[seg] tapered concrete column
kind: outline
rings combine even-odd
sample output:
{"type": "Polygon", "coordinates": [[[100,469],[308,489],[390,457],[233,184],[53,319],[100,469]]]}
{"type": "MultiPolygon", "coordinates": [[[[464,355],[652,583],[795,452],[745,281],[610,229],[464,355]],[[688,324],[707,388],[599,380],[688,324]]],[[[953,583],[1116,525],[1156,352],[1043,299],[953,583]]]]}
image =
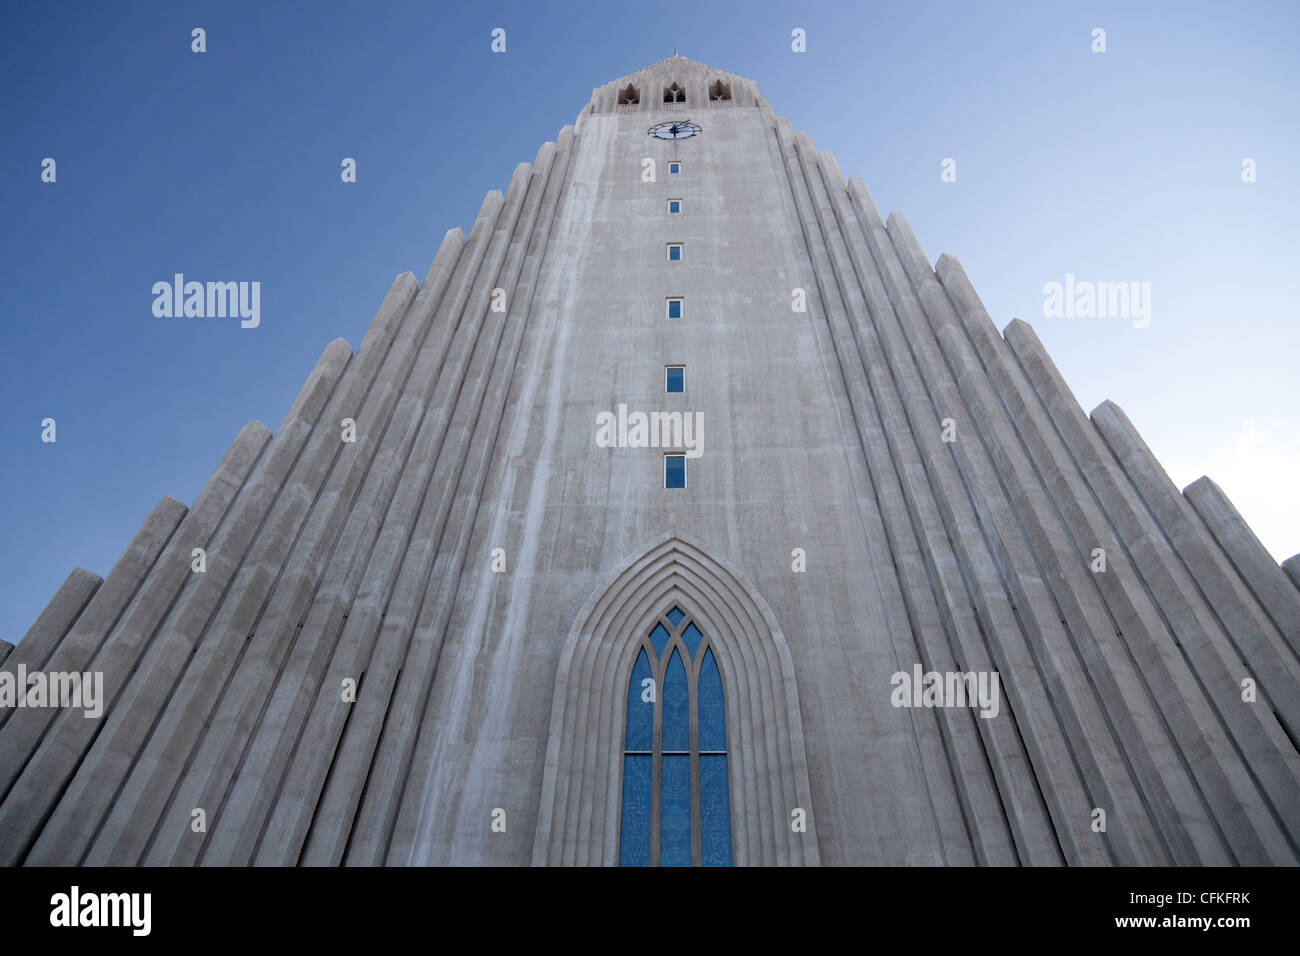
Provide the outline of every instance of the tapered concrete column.
{"type": "MultiPolygon", "coordinates": [[[[959,718],[963,716],[946,709],[939,715],[948,725],[947,732],[955,737],[952,758],[959,792],[963,792],[969,807],[972,836],[977,848],[977,860],[982,863],[1015,862],[1013,842],[1005,828],[1004,811],[991,778],[978,768],[987,763],[975,726],[983,721],[977,720],[967,728],[959,718]],[[962,733],[975,733],[974,749],[959,743],[962,733]],[[978,784],[987,779],[989,790],[978,784]],[[1002,855],[1009,851],[1013,852],[1009,860],[1002,855]]],[[[878,271],[875,258],[852,208],[853,202],[869,206],[877,224],[879,220],[869,196],[855,179],[852,192],[856,193],[851,201],[833,156],[823,151],[819,163],[828,196],[834,208],[853,267],[851,279],[860,285],[868,307],[877,327],[895,315],[895,306],[878,271]]],[[[956,661],[949,652],[937,657],[931,649],[926,655],[933,661],[947,659],[947,663],[930,665],[937,670],[954,669],[956,661]]],[[[917,623],[918,639],[924,644],[929,643],[933,627],[917,623]]],[[[871,318],[858,316],[859,335],[872,322],[871,318]]],[[[964,409],[957,411],[961,404],[950,402],[946,407],[964,419],[964,409]]],[[[932,413],[929,417],[931,426],[941,418],[932,413]]],[[[937,780],[931,788],[943,788],[937,780]]]]}
{"type": "MultiPolygon", "coordinates": [[[[103,581],[101,577],[79,566],[71,572],[49,603],[16,646],[14,655],[9,663],[11,670],[21,662],[29,671],[41,669],[58,643],[69,631],[103,581]]],[[[4,725],[11,711],[0,708],[0,728],[4,725]]]]}
{"type": "MultiPolygon", "coordinates": [[[[1276,822],[1206,693],[1186,649],[1189,634],[1205,632],[1186,594],[1193,585],[1170,548],[1160,546],[1163,537],[1144,503],[1104,442],[1096,427],[1084,414],[1030,327],[1017,319],[1006,327],[1006,341],[1066,444],[1119,537],[1123,547],[1106,551],[1108,562],[1126,553],[1131,565],[1114,567],[1115,579],[1106,579],[1107,595],[1120,614],[1125,606],[1114,597],[1118,585],[1140,610],[1143,590],[1158,607],[1163,626],[1142,625],[1123,632],[1140,668],[1161,678],[1147,678],[1173,733],[1189,735],[1183,747],[1238,863],[1277,863],[1294,859],[1276,822]],[[1201,760],[1208,747],[1210,759],[1201,760]]],[[[974,294],[958,266],[940,262],[945,282],[950,289],[965,289],[972,299],[974,294]]]]}
{"type": "MultiPolygon", "coordinates": [[[[252,652],[248,642],[277,639],[256,634],[259,617],[309,514],[333,472],[336,461],[349,450],[342,434],[344,420],[352,418],[358,431],[371,425],[356,419],[358,407],[384,357],[393,330],[414,296],[417,280],[408,272],[396,277],[379,311],[398,314],[380,319],[385,336],[366,356],[357,356],[348,363],[306,439],[305,447],[281,486],[263,522],[243,554],[228,591],[210,621],[136,767],[86,859],[92,863],[115,859],[150,862],[167,858],[178,841],[200,842],[204,835],[194,833],[188,824],[194,809],[199,806],[197,789],[204,778],[201,745],[205,736],[218,740],[230,732],[229,718],[213,711],[224,694],[242,691],[230,678],[237,663],[252,652]],[[184,814],[162,812],[170,796],[173,807],[185,802],[184,814]],[[180,779],[180,785],[164,789],[163,781],[180,779]],[[178,777],[182,766],[189,766],[192,773],[178,777]]],[[[204,805],[205,813],[218,808],[204,805]]]]}
{"type": "MultiPolygon", "coordinates": [[[[1039,409],[1028,412],[1016,402],[1016,386],[982,366],[953,311],[953,306],[903,217],[892,213],[887,230],[932,327],[939,331],[937,343],[922,329],[912,329],[913,351],[931,361],[926,380],[948,407],[957,407],[958,398],[944,390],[950,368],[969,404],[971,424],[989,449],[986,457],[978,442],[956,442],[954,449],[973,485],[986,494],[1012,564],[1029,580],[1041,576],[1060,609],[1067,635],[1093,679],[1107,719],[1117,730],[1112,746],[1124,752],[1126,766],[1132,766],[1141,794],[1131,789],[1113,765],[1107,771],[1120,777],[1118,801],[1108,810],[1112,818],[1126,819],[1131,828],[1126,836],[1111,826],[1107,839],[1133,841],[1133,846],[1117,846],[1121,860],[1154,863],[1172,858],[1184,863],[1201,863],[1194,846],[1204,841],[1189,834],[1206,815],[1195,786],[1183,770],[1162,722],[1117,635],[1117,629],[1065,524],[1061,509],[1075,505],[1074,495],[1053,501],[1021,442],[1022,438],[1032,445],[1055,431],[1039,409]],[[1018,490],[1014,509],[1003,497],[1002,486],[1018,490]],[[990,484],[1001,473],[1001,485],[990,484]]],[[[1104,763],[1108,749],[1104,741],[1092,741],[1104,763]]],[[[1213,827],[1206,826],[1203,835],[1213,847],[1213,827]]],[[[991,321],[978,327],[995,335],[991,321]]],[[[1094,508],[1088,519],[1101,522],[1094,508]]]]}
{"type": "MultiPolygon", "coordinates": [[[[258,421],[244,427],[219,463],[165,549],[151,573],[88,667],[104,676],[105,710],[110,713],[121,701],[122,706],[153,711],[160,705],[156,689],[150,688],[142,700],[135,686],[123,693],[142,654],[182,589],[205,571],[195,570],[196,552],[207,548],[215,531],[271,437],[268,429],[258,421]]],[[[80,719],[76,713],[66,713],[58,717],[48,734],[57,737],[59,745],[30,765],[26,774],[50,790],[62,789],[100,730],[100,722],[80,719]]],[[[73,782],[62,799],[67,809],[55,812],[45,826],[48,844],[64,848],[76,839],[61,831],[65,817],[75,816],[82,794],[81,786],[73,782]]],[[[33,854],[38,859],[46,851],[38,844],[33,854]]]]}
{"type": "MultiPolygon", "coordinates": [[[[1040,480],[1051,497],[1051,511],[1065,522],[1052,534],[1053,518],[1036,508],[1025,513],[1027,528],[1043,528],[1051,545],[1040,534],[1035,548],[1057,566],[1047,577],[1070,620],[1088,622],[1075,638],[1118,731],[1119,738],[1141,780],[1153,823],[1161,829],[1173,859],[1180,864],[1222,865],[1233,862],[1201,793],[1218,769],[1194,765],[1190,775],[1180,754],[1204,752],[1198,721],[1187,715],[1183,689],[1199,694],[1171,635],[1128,562],[1127,555],[1067,445],[955,259],[941,255],[936,270],[944,292],[926,302],[944,350],[961,383],[981,406],[974,420],[995,444],[991,459],[1009,485],[1030,494],[1040,480]],[[1096,574],[1093,563],[1098,547],[1109,559],[1108,571],[1096,574]],[[1032,471],[1017,467],[1019,440],[1024,442],[1032,471]],[[1004,418],[1020,437],[1004,436],[995,425],[1004,418]],[[1171,667],[1184,678],[1184,689],[1170,673],[1171,667]],[[1161,708],[1174,709],[1168,720],[1161,708]]],[[[1060,402],[1067,421],[1088,423],[1070,395],[1060,402]]],[[[1007,330],[1037,341],[1028,325],[1014,319],[1007,330]]],[[[913,272],[928,272],[923,258],[913,257],[913,272]]]]}
{"type": "MultiPolygon", "coordinates": [[[[1113,629],[1062,528],[1057,508],[1047,498],[998,402],[990,393],[986,373],[973,358],[962,370],[962,390],[955,386],[948,367],[961,340],[950,336],[941,344],[934,339],[926,311],[946,311],[945,324],[953,326],[949,303],[906,221],[895,213],[882,225],[873,207],[858,199],[874,261],[881,263],[905,345],[893,346],[902,361],[913,354],[934,404],[933,418],[952,417],[958,422],[958,439],[949,446],[989,544],[1005,572],[1015,606],[1029,625],[1031,645],[1045,650],[1038,660],[1046,680],[1072,690],[1054,695],[1073,704],[1063,715],[1079,723],[1068,734],[1080,763],[1090,778],[1089,792],[1094,802],[1110,806],[1111,822],[1107,840],[1121,862],[1132,864],[1166,862],[1167,850],[1156,833],[1145,800],[1137,788],[1111,721],[1086,676],[1087,651],[1098,635],[1113,636],[1113,629]],[[1010,473],[1005,486],[1017,489],[1014,506],[1004,491],[999,469],[1010,473]]],[[[1108,687],[1110,707],[1128,707],[1121,689],[1108,687]]],[[[1091,663],[1101,663],[1105,655],[1096,653],[1091,663]]]]}
{"type": "Polygon", "coordinates": [[[125,701],[137,700],[137,704],[116,707],[108,716],[95,741],[92,758],[83,761],[72,784],[82,796],[55,811],[34,850],[33,861],[64,862],[68,853],[83,854],[88,844],[101,833],[100,824],[111,805],[123,808],[118,790],[142,751],[197,643],[201,640],[205,625],[224,594],[243,555],[335,385],[351,357],[351,348],[340,338],[326,347],[281,425],[281,429],[269,443],[207,549],[207,569],[198,581],[191,580],[161,625],[160,637],[149,646],[123,692],[125,701]]]}
{"type": "MultiPolygon", "coordinates": [[[[979,607],[990,622],[986,627],[1007,694],[1024,696],[1014,708],[1020,729],[1039,757],[1059,752],[1057,716],[1044,694],[1045,685],[1052,686],[1071,738],[1090,742],[1075,752],[1093,795],[1133,809],[1125,818],[1132,831],[1114,843],[1121,859],[1164,859],[1151,837],[1149,826],[1097,704],[1079,680],[1079,666],[1018,521],[997,484],[996,475],[982,449],[977,428],[961,396],[953,386],[889,234],[870,200],[856,183],[848,188],[856,209],[871,256],[860,256],[860,270],[878,267],[893,308],[879,312],[875,324],[908,406],[909,426],[938,490],[936,499],[979,607]],[[941,443],[939,424],[944,418],[956,422],[956,442],[941,443]],[[1034,723],[1044,737],[1035,739],[1034,723]]],[[[1064,846],[1107,854],[1086,830],[1090,804],[1079,790],[1053,809],[1056,834],[1064,846]]],[[[1040,762],[1040,773],[1052,772],[1040,762]]]]}
{"type": "MultiPolygon", "coordinates": [[[[0,731],[0,865],[14,865],[22,861],[49,808],[62,792],[62,787],[27,769],[59,754],[57,739],[46,749],[45,731],[59,712],[53,708],[17,708],[0,731]]],[[[46,661],[47,671],[82,671],[152,568],[186,513],[184,504],[165,496],[146,518],[139,531],[69,631],[46,661]]]]}
{"type": "Polygon", "coordinates": [[[425,488],[410,542],[395,556],[400,565],[389,606],[365,669],[366,691],[353,706],[347,730],[335,759],[335,770],[323,791],[302,860],[309,865],[341,862],[362,796],[361,780],[373,772],[375,753],[418,612],[429,586],[429,577],[463,461],[464,431],[455,424],[466,408],[476,408],[481,391],[481,376],[492,364],[481,353],[492,353],[504,314],[490,312],[494,288],[513,289],[513,278],[503,274],[512,246],[517,258],[523,250],[512,242],[528,205],[535,216],[537,198],[527,204],[532,165],[520,164],[512,178],[493,243],[466,307],[466,325],[449,355],[434,398],[437,414],[426,419],[425,426],[434,425],[440,434],[437,453],[413,484],[425,488]]]}
{"type": "MultiPolygon", "coordinates": [[[[1267,643],[1255,629],[1229,634],[1217,622],[1215,612],[1230,618],[1239,607],[1230,590],[1214,592],[1217,605],[1202,605],[1194,585],[1183,592],[1183,605],[1199,609],[1197,630],[1177,631],[1206,687],[1208,693],[1293,839],[1300,839],[1300,803],[1295,798],[1300,789],[1300,758],[1272,711],[1276,710],[1287,721],[1300,707],[1290,675],[1278,691],[1285,696],[1275,698],[1270,693],[1272,708],[1242,702],[1240,682],[1247,677],[1258,676],[1261,689],[1267,690],[1269,675],[1245,674],[1233,638],[1260,654],[1267,653],[1267,643]]],[[[1228,569],[1217,573],[1212,570],[1215,556],[1196,535],[1196,530],[1181,508],[1189,508],[1126,416],[1114,403],[1105,402],[1092,412],[1092,420],[1183,560],[1200,573],[1194,575],[1201,586],[1238,583],[1228,569]]]]}
{"type": "MultiPolygon", "coordinates": [[[[482,357],[473,361],[443,450],[457,449],[451,462],[459,461],[458,488],[443,491],[447,515],[434,562],[430,587],[405,652],[401,672],[414,678],[397,684],[389,706],[413,716],[405,734],[389,725],[379,738],[369,774],[377,785],[368,787],[359,802],[346,855],[348,865],[382,865],[388,850],[417,744],[420,724],[426,710],[447,633],[447,622],[458,590],[470,535],[494,453],[522,337],[528,325],[538,271],[570,156],[548,143],[537,154],[523,208],[496,284],[506,292],[507,311],[496,322],[490,311],[479,340],[482,357]]],[[[510,679],[502,670],[499,680],[510,679]]],[[[440,484],[435,472],[434,488],[440,484]]]]}
{"type": "Polygon", "coordinates": [[[1300,553],[1284,560],[1281,565],[1283,570],[1294,585],[1300,590],[1300,553]]]}
{"type": "MultiPolygon", "coordinates": [[[[1193,506],[1242,579],[1242,583],[1252,594],[1284,637],[1293,654],[1300,654],[1300,594],[1245,522],[1219,486],[1207,477],[1202,477],[1185,488],[1182,494],[1193,506]]],[[[1261,661],[1262,666],[1272,666],[1261,661]]]]}
{"type": "MultiPolygon", "coordinates": [[[[945,618],[954,608],[932,590],[927,560],[950,565],[950,573],[937,572],[937,580],[960,587],[961,577],[943,531],[942,522],[925,485],[923,467],[907,432],[898,395],[869,322],[864,322],[861,292],[838,284],[826,233],[824,200],[818,204],[806,157],[809,147],[794,136],[787,121],[778,120],[775,135],[795,203],[813,271],[814,289],[809,289],[812,317],[824,320],[831,340],[830,353],[838,357],[869,471],[881,500],[879,509],[887,524],[895,565],[903,570],[905,603],[911,601],[930,626],[912,626],[909,637],[924,645],[923,652],[909,646],[907,638],[890,635],[898,660],[885,666],[906,669],[922,658],[932,667],[951,668],[957,656],[945,639],[950,635],[964,647],[970,636],[966,621],[945,618]],[[917,512],[921,528],[915,531],[906,517],[913,506],[906,496],[923,494],[931,507],[917,512]],[[863,341],[859,341],[854,328],[862,331],[863,341]]],[[[864,806],[846,803],[821,814],[821,832],[832,835],[839,827],[852,827],[851,817],[871,821],[891,816],[892,791],[927,786],[924,782],[887,787],[881,781],[883,793],[863,793],[864,806]]],[[[878,859],[907,860],[908,850],[934,838],[919,831],[876,833],[878,859]]],[[[971,737],[973,728],[960,719],[948,723],[963,751],[955,760],[954,774],[969,766],[968,753],[989,743],[971,737]]],[[[941,806],[932,826],[947,834],[947,845],[960,854],[960,844],[952,833],[952,808],[941,806]]],[[[875,725],[872,732],[887,740],[893,731],[889,717],[872,709],[868,716],[875,725]]],[[[1013,842],[1008,835],[981,835],[977,839],[982,853],[1013,842]]],[[[989,721],[974,721],[995,743],[1014,741],[1000,732],[1011,728],[988,728],[989,721]]],[[[988,778],[978,773],[970,777],[966,795],[986,789],[988,778]]],[[[1024,819],[1031,830],[1044,817],[1039,807],[1027,811],[1024,819]]],[[[899,773],[928,774],[923,761],[919,767],[900,766],[899,773]]],[[[929,779],[943,780],[943,773],[930,767],[929,779]]],[[[933,732],[934,723],[919,721],[922,732],[933,732]]],[[[1052,857],[1057,860],[1055,840],[1049,837],[1052,857]]],[[[969,612],[969,602],[962,601],[959,614],[969,612]]],[[[1032,802],[1039,802],[1039,794],[1025,792],[1032,802]]],[[[976,808],[986,804],[982,797],[976,797],[976,808]]],[[[833,861],[833,845],[825,858],[833,861]]],[[[981,666],[973,656],[970,667],[981,666]]]]}
{"type": "MultiPolygon", "coordinates": [[[[270,694],[287,652],[298,637],[296,625],[304,618],[310,597],[386,425],[394,392],[381,381],[383,369],[401,368],[408,356],[394,356],[389,346],[417,291],[413,274],[398,276],[366,335],[371,351],[354,359],[355,374],[337,396],[337,414],[357,422],[356,442],[344,443],[330,423],[336,419],[328,411],[303,456],[318,465],[295,470],[281,497],[311,501],[310,510],[288,508],[278,514],[281,529],[293,529],[293,537],[272,546],[266,563],[275,564],[279,575],[270,582],[259,611],[250,600],[248,610],[224,631],[255,634],[254,640],[232,671],[219,651],[212,654],[216,672],[209,668],[205,681],[228,681],[224,695],[213,699],[209,731],[194,744],[185,778],[172,797],[170,820],[181,818],[178,826],[163,825],[144,859],[147,864],[188,865],[196,862],[206,840],[196,839],[184,824],[194,806],[210,807],[215,819],[259,712],[257,704],[270,694]]],[[[255,588],[241,589],[251,598],[255,588]]]]}
{"type": "Polygon", "coordinates": [[[459,374],[476,337],[475,319],[489,307],[492,285],[475,284],[481,268],[492,272],[509,235],[496,224],[503,218],[512,223],[522,198],[517,188],[508,206],[499,190],[488,194],[456,268],[456,274],[429,341],[422,350],[394,416],[394,422],[417,422],[419,431],[399,473],[396,490],[356,595],[350,604],[327,676],[318,693],[306,733],[313,744],[299,748],[284,776],[284,784],[263,838],[258,860],[295,861],[315,819],[320,793],[345,723],[353,719],[353,705],[342,707],[338,690],[344,677],[360,682],[368,660],[394,585],[394,577],[406,555],[408,537],[431,473],[451,410],[449,397],[459,386],[459,374]],[[478,309],[466,309],[472,293],[478,309]]]}
{"type": "MultiPolygon", "coordinates": [[[[365,482],[348,505],[345,522],[312,597],[268,608],[259,629],[271,635],[292,633],[299,620],[306,639],[296,640],[279,672],[265,712],[244,749],[240,770],[218,813],[209,822],[209,834],[200,859],[206,865],[248,864],[265,818],[320,683],[336,635],[387,505],[396,478],[398,450],[414,432],[413,426],[393,415],[393,408],[407,379],[465,244],[462,231],[454,228],[447,233],[368,396],[359,420],[384,423],[384,430],[368,430],[359,437],[355,480],[365,482]]],[[[256,681],[267,666],[262,651],[272,644],[268,641],[240,666],[256,681]]],[[[287,573],[301,576],[309,570],[307,563],[295,561],[287,573]]],[[[288,576],[277,589],[277,601],[283,592],[288,576]]],[[[314,547],[317,562],[323,554],[319,544],[314,547]]],[[[233,705],[230,698],[222,702],[223,710],[233,705]]]]}

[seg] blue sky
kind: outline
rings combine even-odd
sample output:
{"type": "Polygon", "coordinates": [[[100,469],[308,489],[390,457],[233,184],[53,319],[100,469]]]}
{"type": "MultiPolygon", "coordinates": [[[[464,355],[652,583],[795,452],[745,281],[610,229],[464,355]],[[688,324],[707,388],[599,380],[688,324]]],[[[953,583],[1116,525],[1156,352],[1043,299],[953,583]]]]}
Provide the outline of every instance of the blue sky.
{"type": "Polygon", "coordinates": [[[341,335],[356,347],[395,274],[423,275],[446,229],[470,226],[483,196],[577,116],[595,87],[673,53],[754,79],[770,105],[867,183],[881,209],[905,214],[932,261],[945,251],[961,260],[999,328],[1015,316],[1033,324],[1086,411],[1108,397],[1126,410],[1180,488],[1205,473],[1220,483],[1277,559],[1300,551],[1300,415],[1297,399],[1296,221],[1300,223],[1299,8],[1296,4],[701,3],[697,4],[379,3],[363,4],[219,3],[9,4],[0,13],[1,129],[0,230],[0,638],[17,641],[76,564],[105,575],[161,495],[191,503],[240,426],[255,418],[275,429],[325,344],[341,335]],[[194,279],[261,282],[261,326],[242,330],[237,320],[156,319],[151,286],[179,271],[194,279]],[[1152,320],[1044,317],[1044,285],[1070,274],[1081,280],[1150,282],[1152,320]],[[342,157],[357,159],[358,182],[340,182],[342,157]],[[57,419],[57,443],[40,442],[41,420],[57,419]],[[207,53],[191,53],[190,30],[206,29],[207,53]],[[491,30],[506,29],[506,53],[490,52],[491,30]],[[792,29],[806,30],[807,53],[791,52],[792,29]],[[57,182],[41,182],[43,158],[56,159],[57,182]],[[1106,29],[1106,53],[1091,52],[1093,28],[1106,29]],[[956,159],[957,181],[941,182],[941,162],[956,159]],[[1256,160],[1257,182],[1241,182],[1245,157],[1256,160]]]}

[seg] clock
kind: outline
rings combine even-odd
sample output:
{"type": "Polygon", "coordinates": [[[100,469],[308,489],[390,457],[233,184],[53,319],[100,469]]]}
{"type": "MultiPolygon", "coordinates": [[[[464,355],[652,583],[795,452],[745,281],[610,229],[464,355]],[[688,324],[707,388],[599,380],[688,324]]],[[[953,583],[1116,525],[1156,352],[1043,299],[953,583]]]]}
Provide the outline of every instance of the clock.
{"type": "Polygon", "coordinates": [[[650,128],[648,134],[657,138],[668,140],[676,140],[688,138],[697,135],[701,132],[701,126],[687,121],[677,121],[661,123],[650,128]]]}

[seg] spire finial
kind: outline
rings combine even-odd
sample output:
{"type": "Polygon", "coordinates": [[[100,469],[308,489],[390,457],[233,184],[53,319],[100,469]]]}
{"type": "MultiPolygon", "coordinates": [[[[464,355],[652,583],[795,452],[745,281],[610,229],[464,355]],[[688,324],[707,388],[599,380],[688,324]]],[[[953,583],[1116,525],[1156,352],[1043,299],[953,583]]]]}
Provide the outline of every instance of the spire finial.
{"type": "Polygon", "coordinates": [[[673,56],[674,58],[678,57],[677,51],[675,48],[673,51],[673,56]]]}

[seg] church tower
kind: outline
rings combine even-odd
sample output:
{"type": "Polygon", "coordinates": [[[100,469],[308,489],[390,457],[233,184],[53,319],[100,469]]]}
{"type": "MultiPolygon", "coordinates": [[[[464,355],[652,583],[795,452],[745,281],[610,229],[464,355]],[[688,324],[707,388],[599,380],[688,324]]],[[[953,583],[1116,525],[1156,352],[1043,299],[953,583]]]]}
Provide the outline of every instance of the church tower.
{"type": "Polygon", "coordinates": [[[424,279],[398,275],[356,352],[341,338],[327,346],[276,433],[255,421],[241,431],[192,505],[160,501],[105,579],[77,568],[17,646],[0,646],[3,673],[102,679],[102,714],[37,705],[0,707],[0,861],[5,864],[310,865],[1297,864],[1300,852],[1300,560],[1276,565],[1215,484],[1204,478],[1179,492],[1117,405],[1083,412],[1028,325],[1016,319],[999,333],[955,258],[927,259],[902,216],[881,217],[866,188],[768,106],[750,80],[675,56],[597,88],[577,119],[484,201],[470,232],[448,231],[424,279]]]}

